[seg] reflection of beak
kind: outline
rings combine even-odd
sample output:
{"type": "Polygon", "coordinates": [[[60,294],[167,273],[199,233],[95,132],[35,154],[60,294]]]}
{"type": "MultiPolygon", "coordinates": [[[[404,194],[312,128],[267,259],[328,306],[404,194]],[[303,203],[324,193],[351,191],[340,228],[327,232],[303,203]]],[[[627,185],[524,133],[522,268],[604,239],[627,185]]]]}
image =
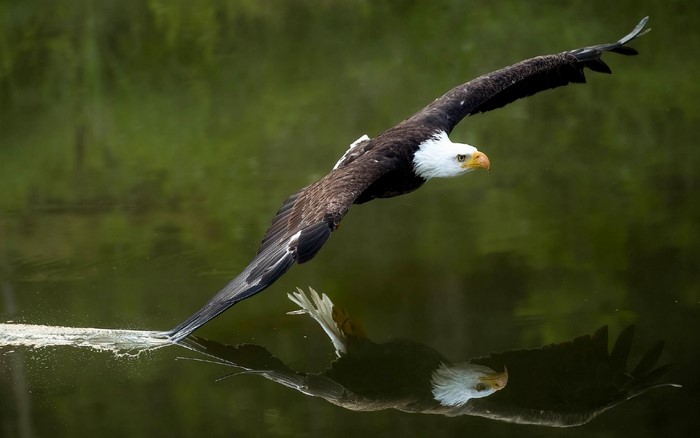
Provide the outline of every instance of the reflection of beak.
{"type": "Polygon", "coordinates": [[[508,380],[508,372],[506,367],[504,365],[504,371],[501,373],[495,373],[485,376],[478,378],[481,382],[491,387],[497,391],[504,388],[507,384],[508,380]]]}
{"type": "Polygon", "coordinates": [[[482,168],[489,170],[490,168],[490,161],[488,157],[483,153],[478,151],[471,155],[470,159],[463,164],[463,167],[471,170],[475,169],[482,168]]]}

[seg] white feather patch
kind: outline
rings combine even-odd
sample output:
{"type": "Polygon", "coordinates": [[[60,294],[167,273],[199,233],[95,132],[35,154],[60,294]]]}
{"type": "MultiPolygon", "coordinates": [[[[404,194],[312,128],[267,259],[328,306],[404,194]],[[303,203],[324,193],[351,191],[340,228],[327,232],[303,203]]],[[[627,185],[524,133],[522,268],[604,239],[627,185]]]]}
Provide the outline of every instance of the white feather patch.
{"type": "Polygon", "coordinates": [[[337,169],[339,166],[346,158],[351,151],[362,142],[370,140],[369,136],[365,134],[352,143],[349,147],[349,148],[337,162],[333,168],[333,170],[337,169]]]}

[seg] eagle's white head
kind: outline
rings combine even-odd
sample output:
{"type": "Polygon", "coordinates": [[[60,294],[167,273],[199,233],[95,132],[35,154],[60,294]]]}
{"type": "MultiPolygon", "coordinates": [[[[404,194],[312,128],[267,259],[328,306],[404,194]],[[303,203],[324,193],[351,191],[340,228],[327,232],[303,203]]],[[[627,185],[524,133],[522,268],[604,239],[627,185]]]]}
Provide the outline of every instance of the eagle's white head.
{"type": "Polygon", "coordinates": [[[444,131],[439,131],[436,135],[421,143],[413,158],[414,171],[419,176],[427,180],[436,177],[454,177],[479,168],[490,169],[490,162],[487,156],[471,145],[452,142],[444,131]]]}
{"type": "Polygon", "coordinates": [[[433,373],[431,379],[433,397],[444,406],[462,406],[473,398],[480,398],[488,396],[505,387],[508,381],[508,374],[507,369],[500,373],[481,365],[466,363],[447,365],[443,363],[433,373]]]}

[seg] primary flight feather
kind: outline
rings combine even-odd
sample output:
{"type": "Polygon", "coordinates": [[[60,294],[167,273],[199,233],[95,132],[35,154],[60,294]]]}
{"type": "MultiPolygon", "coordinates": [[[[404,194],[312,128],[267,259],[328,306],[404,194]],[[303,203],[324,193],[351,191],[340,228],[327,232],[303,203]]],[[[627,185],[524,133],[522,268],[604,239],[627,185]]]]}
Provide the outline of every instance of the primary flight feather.
{"type": "Polygon", "coordinates": [[[167,334],[172,340],[179,341],[233,305],[269,287],[295,263],[304,263],[312,259],[329,238],[352,204],[360,204],[376,198],[393,197],[416,190],[431,178],[457,176],[475,169],[491,167],[488,157],[471,145],[451,142],[448,135],[463,118],[502,107],[516,100],[539,92],[573,83],[585,83],[584,68],[603,73],[612,73],[601,57],[604,52],[611,52],[626,55],[637,55],[637,51],[626,44],[646,33],[643,29],[647,22],[646,16],[629,34],[614,43],[592,46],[550,55],[535,57],[482,76],[452,89],[403,122],[373,138],[363,136],[354,143],[327,175],[289,197],[274,217],[257,253],[249,265],[198,311],[167,334]]]}

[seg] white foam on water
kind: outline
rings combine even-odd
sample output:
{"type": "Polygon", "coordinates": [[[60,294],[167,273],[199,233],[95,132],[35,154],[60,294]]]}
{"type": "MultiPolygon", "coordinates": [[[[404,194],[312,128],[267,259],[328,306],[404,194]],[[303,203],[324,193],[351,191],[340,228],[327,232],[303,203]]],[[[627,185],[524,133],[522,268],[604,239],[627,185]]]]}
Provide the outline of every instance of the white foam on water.
{"type": "Polygon", "coordinates": [[[88,328],[0,323],[0,347],[11,346],[37,348],[57,346],[68,346],[120,353],[136,354],[142,351],[155,349],[174,344],[164,332],[158,331],[124,330],[114,329],[88,328]]]}

